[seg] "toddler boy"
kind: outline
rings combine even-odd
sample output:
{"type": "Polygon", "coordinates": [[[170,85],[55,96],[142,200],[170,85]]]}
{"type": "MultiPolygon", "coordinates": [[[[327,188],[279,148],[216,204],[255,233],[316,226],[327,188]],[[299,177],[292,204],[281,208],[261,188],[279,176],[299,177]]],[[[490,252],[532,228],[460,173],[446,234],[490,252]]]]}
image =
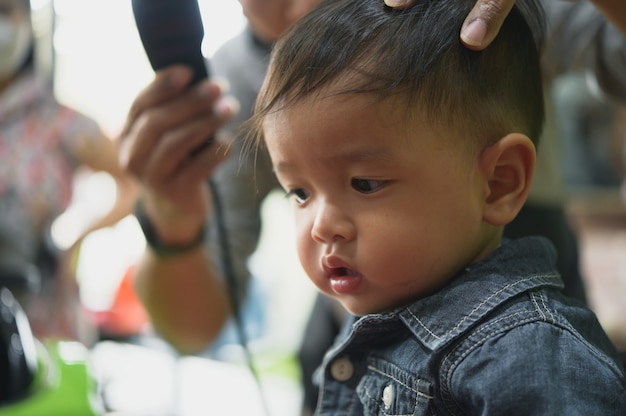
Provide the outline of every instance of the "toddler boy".
{"type": "Polygon", "coordinates": [[[320,394],[316,414],[323,415],[584,415],[626,415],[625,374],[609,341],[592,312],[561,295],[562,282],[555,269],[555,251],[547,240],[537,237],[510,240],[502,239],[502,228],[515,217],[527,197],[534,170],[536,141],[542,129],[543,104],[539,58],[543,16],[536,0],[519,0],[494,41],[484,52],[469,51],[458,40],[459,29],[475,0],[422,0],[404,12],[386,8],[382,0],[327,0],[305,17],[275,47],[269,72],[258,100],[253,126],[268,150],[278,179],[294,203],[298,252],[305,271],[321,292],[338,300],[353,315],[320,369],[320,394]]]}

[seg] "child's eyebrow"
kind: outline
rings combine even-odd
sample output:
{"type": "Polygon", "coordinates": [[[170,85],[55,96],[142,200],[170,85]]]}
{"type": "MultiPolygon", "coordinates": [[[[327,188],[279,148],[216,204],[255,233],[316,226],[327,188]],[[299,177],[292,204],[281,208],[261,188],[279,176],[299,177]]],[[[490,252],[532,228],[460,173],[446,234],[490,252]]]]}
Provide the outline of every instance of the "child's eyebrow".
{"type": "Polygon", "coordinates": [[[331,157],[333,159],[351,162],[365,162],[384,161],[388,161],[392,159],[393,153],[388,146],[381,145],[374,147],[365,147],[350,149],[346,149],[345,151],[341,151],[331,157]]]}
{"type": "MultiPolygon", "coordinates": [[[[394,160],[393,156],[394,154],[388,146],[382,145],[381,146],[369,147],[359,147],[351,148],[324,155],[322,157],[332,163],[360,163],[383,162],[391,162],[394,160]]],[[[281,160],[273,165],[273,169],[274,173],[286,173],[294,168],[293,164],[287,160],[281,160]]]]}

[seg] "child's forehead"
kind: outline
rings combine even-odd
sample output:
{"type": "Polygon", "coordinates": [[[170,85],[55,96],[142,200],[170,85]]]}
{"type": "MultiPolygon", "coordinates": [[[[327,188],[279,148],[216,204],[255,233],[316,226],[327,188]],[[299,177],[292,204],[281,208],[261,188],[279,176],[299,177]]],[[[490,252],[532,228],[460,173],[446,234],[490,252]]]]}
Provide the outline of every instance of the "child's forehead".
{"type": "Polygon", "coordinates": [[[408,151],[420,149],[424,143],[435,142],[438,147],[453,144],[453,149],[459,149],[457,138],[462,137],[456,130],[445,124],[429,121],[417,105],[408,109],[405,98],[398,96],[382,98],[373,94],[353,93],[339,93],[335,90],[329,90],[298,99],[267,114],[263,124],[263,136],[267,146],[280,146],[287,143],[300,143],[316,146],[327,146],[327,149],[343,147],[346,154],[370,154],[374,148],[376,152],[383,152],[386,146],[398,146],[408,151]]]}
{"type": "Polygon", "coordinates": [[[275,110],[268,113],[265,118],[264,125],[272,124],[286,127],[295,126],[295,120],[305,121],[315,126],[333,125],[335,127],[342,127],[348,130],[360,130],[361,124],[374,125],[392,125],[396,126],[409,124],[412,120],[418,123],[422,123],[421,111],[415,108],[410,111],[398,110],[406,108],[399,97],[392,97],[382,98],[373,94],[348,92],[344,89],[334,88],[325,88],[316,92],[289,100],[285,100],[277,106],[275,110]],[[409,120],[408,115],[413,115],[409,120]],[[361,121],[357,125],[355,121],[361,121]]]}

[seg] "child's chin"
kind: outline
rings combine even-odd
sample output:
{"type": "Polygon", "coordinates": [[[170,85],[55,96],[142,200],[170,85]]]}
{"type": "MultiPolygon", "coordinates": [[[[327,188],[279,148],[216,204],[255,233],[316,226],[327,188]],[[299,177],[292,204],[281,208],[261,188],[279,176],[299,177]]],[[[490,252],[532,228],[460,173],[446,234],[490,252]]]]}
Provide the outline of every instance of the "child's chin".
{"type": "Polygon", "coordinates": [[[356,301],[353,298],[349,301],[341,300],[340,298],[340,302],[344,308],[351,314],[357,316],[362,316],[382,313],[388,310],[388,308],[381,307],[379,306],[375,307],[370,305],[363,305],[362,302],[356,301]]]}

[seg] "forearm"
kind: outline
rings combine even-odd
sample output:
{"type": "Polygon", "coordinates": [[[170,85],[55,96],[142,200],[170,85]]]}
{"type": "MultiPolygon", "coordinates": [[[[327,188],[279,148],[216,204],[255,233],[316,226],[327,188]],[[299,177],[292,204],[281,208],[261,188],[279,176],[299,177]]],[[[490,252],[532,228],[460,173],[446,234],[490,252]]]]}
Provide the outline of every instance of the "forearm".
{"type": "Polygon", "coordinates": [[[620,32],[626,36],[626,8],[623,0],[590,0],[595,6],[620,32]]]}
{"type": "Polygon", "coordinates": [[[596,46],[596,57],[595,64],[591,70],[595,76],[598,85],[605,94],[612,99],[622,102],[626,102],[626,10],[622,1],[608,0],[592,0],[593,4],[606,20],[605,26],[601,40],[596,46]]]}
{"type": "Polygon", "coordinates": [[[135,279],[136,292],[149,314],[156,331],[180,351],[184,353],[196,352],[204,348],[218,334],[229,315],[229,302],[221,276],[212,270],[209,255],[199,242],[201,231],[211,214],[211,204],[207,181],[219,164],[229,157],[231,144],[229,138],[215,133],[227,123],[238,110],[237,102],[224,96],[220,83],[208,80],[189,87],[192,72],[189,68],[174,66],[157,72],[155,78],[134,100],[118,141],[119,164],[124,171],[134,176],[143,186],[140,206],[144,231],[148,230],[151,243],[162,254],[159,258],[149,246],[136,268],[135,279]],[[211,136],[215,137],[213,144],[200,153],[196,150],[211,136]]]}
{"type": "Polygon", "coordinates": [[[112,208],[102,216],[97,218],[84,229],[78,236],[77,243],[81,242],[83,238],[93,231],[112,226],[132,213],[139,194],[138,184],[129,177],[116,178],[116,196],[112,208]]]}
{"type": "Polygon", "coordinates": [[[166,340],[182,353],[195,353],[205,348],[220,332],[224,324],[230,315],[230,310],[223,281],[212,268],[202,246],[190,252],[167,258],[159,258],[148,249],[138,265],[135,274],[135,287],[138,295],[149,314],[155,330],[166,340]]]}
{"type": "MultiPolygon", "coordinates": [[[[543,2],[547,13],[549,33],[542,57],[543,72],[547,81],[552,81],[561,75],[577,71],[585,71],[594,77],[601,89],[611,97],[622,100],[626,97],[626,38],[614,25],[610,23],[592,1],[565,2],[547,1],[543,2]]],[[[607,3],[612,0],[593,0],[607,3]]]]}

